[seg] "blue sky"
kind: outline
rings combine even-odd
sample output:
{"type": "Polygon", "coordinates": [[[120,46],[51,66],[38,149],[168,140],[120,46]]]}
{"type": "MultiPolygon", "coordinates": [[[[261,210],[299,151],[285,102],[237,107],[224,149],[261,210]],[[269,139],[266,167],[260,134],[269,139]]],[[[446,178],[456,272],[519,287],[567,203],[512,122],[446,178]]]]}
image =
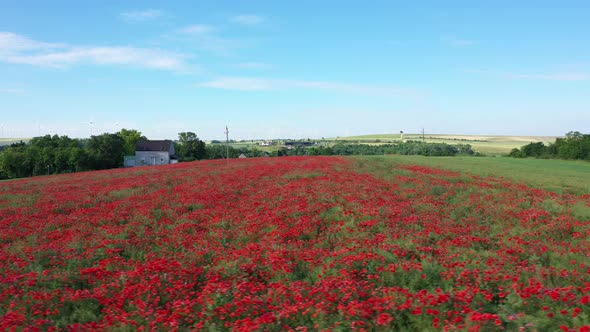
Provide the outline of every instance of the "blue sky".
{"type": "Polygon", "coordinates": [[[150,138],[176,138],[178,132],[192,131],[204,139],[220,139],[227,124],[234,139],[289,137],[325,137],[422,131],[445,134],[562,135],[571,130],[590,132],[590,3],[586,1],[190,1],[0,1],[0,136],[27,137],[53,133],[77,137],[129,128],[138,129],[150,138]]]}

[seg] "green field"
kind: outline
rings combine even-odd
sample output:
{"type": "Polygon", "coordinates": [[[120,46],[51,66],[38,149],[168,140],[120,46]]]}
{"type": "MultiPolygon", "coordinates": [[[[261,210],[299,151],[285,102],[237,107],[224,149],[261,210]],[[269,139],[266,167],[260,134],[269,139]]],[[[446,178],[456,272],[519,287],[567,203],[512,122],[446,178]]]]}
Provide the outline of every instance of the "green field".
{"type": "MultiPolygon", "coordinates": [[[[485,154],[494,155],[507,154],[514,148],[519,148],[531,142],[542,142],[547,143],[554,142],[557,137],[543,136],[511,136],[481,135],[453,135],[431,134],[425,134],[424,141],[435,143],[462,144],[470,144],[475,151],[485,154]]],[[[362,143],[384,143],[400,141],[400,134],[378,134],[376,135],[368,135],[332,138],[329,140],[334,141],[342,140],[355,141],[362,143]],[[382,142],[375,142],[378,140],[382,142]]],[[[403,134],[403,140],[422,140],[422,134],[403,134]]]]}
{"type": "Polygon", "coordinates": [[[432,157],[390,155],[388,156],[372,156],[354,157],[360,160],[381,167],[391,167],[402,164],[419,165],[440,168],[482,176],[500,177],[514,181],[521,182],[533,187],[537,187],[560,193],[590,194],[590,162],[547,159],[522,159],[503,157],[432,157]]]}

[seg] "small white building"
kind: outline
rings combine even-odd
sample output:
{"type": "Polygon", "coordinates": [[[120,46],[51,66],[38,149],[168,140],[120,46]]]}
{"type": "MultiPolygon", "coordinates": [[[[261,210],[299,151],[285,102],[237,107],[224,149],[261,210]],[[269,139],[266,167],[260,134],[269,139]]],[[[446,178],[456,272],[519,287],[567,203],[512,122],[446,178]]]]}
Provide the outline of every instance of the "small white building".
{"type": "Polygon", "coordinates": [[[129,155],[131,156],[124,156],[124,167],[134,167],[136,162],[136,157],[133,155],[129,155]]]}
{"type": "Polygon", "coordinates": [[[174,163],[177,160],[173,159],[175,155],[174,143],[170,140],[144,140],[137,143],[135,155],[135,166],[156,165],[161,165],[174,163]]]}

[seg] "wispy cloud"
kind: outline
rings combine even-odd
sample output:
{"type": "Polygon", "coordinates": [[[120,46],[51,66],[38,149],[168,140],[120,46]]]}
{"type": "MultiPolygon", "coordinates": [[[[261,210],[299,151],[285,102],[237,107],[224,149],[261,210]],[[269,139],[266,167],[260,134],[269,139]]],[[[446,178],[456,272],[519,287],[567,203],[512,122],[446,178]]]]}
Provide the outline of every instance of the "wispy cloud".
{"type": "Polygon", "coordinates": [[[462,69],[462,71],[469,73],[480,74],[508,79],[517,80],[537,80],[560,81],[586,81],[590,80],[590,73],[586,72],[571,72],[549,73],[523,73],[509,72],[473,69],[462,69]]]}
{"type": "Polygon", "coordinates": [[[401,41],[395,40],[389,40],[385,42],[385,45],[390,46],[399,46],[403,44],[401,41]]]}
{"type": "Polygon", "coordinates": [[[175,34],[170,37],[177,41],[181,41],[183,44],[188,45],[195,46],[199,49],[209,51],[221,55],[227,55],[231,53],[231,51],[237,48],[243,47],[247,42],[243,40],[233,39],[229,39],[221,36],[215,31],[217,30],[214,26],[202,24],[193,24],[195,25],[190,25],[177,30],[175,34]]]}
{"type": "Polygon", "coordinates": [[[477,42],[473,40],[463,39],[454,39],[449,41],[449,44],[453,46],[468,46],[477,44],[477,42]]]}
{"type": "Polygon", "coordinates": [[[0,32],[0,54],[12,51],[13,52],[29,51],[34,50],[49,49],[53,49],[60,48],[64,46],[63,44],[49,43],[32,40],[24,36],[9,32],[0,32]]]}
{"type": "Polygon", "coordinates": [[[190,25],[180,29],[179,32],[187,34],[206,34],[210,33],[214,31],[214,29],[212,26],[203,24],[193,24],[195,25],[190,25]]]}
{"type": "Polygon", "coordinates": [[[366,85],[345,83],[341,82],[288,79],[260,78],[248,77],[223,77],[196,85],[202,87],[230,90],[247,91],[271,91],[297,89],[306,89],[317,90],[341,93],[349,93],[365,95],[394,96],[419,96],[421,93],[413,89],[404,88],[395,86],[383,85],[366,85]]]}
{"type": "Polygon", "coordinates": [[[142,11],[136,11],[126,12],[120,13],[120,18],[124,20],[130,22],[140,22],[152,20],[157,19],[163,17],[164,13],[159,10],[144,10],[142,11]]]}
{"type": "Polygon", "coordinates": [[[262,62],[242,62],[244,63],[239,63],[235,65],[238,67],[244,69],[271,69],[275,68],[275,66],[271,64],[262,62]]]}
{"type": "Polygon", "coordinates": [[[0,88],[0,93],[15,94],[22,94],[26,92],[27,91],[23,89],[7,88],[0,88]]]}
{"type": "Polygon", "coordinates": [[[122,46],[80,46],[37,41],[24,36],[8,32],[0,32],[0,62],[19,64],[25,64],[44,67],[65,68],[79,64],[110,65],[126,65],[124,66],[178,71],[186,69],[185,56],[172,52],[160,49],[142,48],[122,46]]]}
{"type": "Polygon", "coordinates": [[[266,21],[265,17],[258,15],[253,15],[250,14],[246,15],[240,15],[234,16],[230,18],[230,22],[243,25],[258,25],[265,22],[266,21]]]}

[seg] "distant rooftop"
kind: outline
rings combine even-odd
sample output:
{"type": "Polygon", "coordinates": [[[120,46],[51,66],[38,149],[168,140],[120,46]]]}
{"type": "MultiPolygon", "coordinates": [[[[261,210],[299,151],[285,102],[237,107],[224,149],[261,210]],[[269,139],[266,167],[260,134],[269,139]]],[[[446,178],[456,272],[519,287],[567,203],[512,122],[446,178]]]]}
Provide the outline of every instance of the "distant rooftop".
{"type": "Polygon", "coordinates": [[[164,152],[170,151],[171,145],[174,143],[170,140],[142,140],[144,141],[139,141],[136,145],[136,151],[166,151],[164,152]]]}

